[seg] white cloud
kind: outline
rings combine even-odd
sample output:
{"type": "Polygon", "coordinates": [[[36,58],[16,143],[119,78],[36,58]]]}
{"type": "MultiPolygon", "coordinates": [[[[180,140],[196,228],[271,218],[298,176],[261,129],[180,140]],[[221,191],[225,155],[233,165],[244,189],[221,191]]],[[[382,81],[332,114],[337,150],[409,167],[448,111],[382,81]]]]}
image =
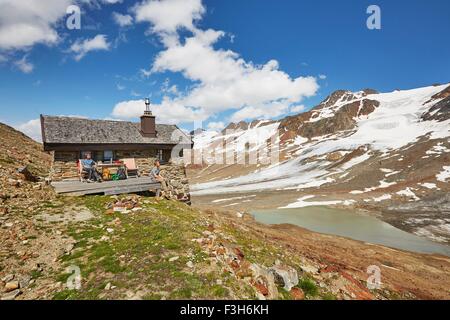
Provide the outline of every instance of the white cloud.
{"type": "Polygon", "coordinates": [[[75,60],[79,61],[89,52],[94,51],[105,50],[109,50],[110,46],[110,42],[108,44],[106,35],[100,34],[93,37],[95,38],[82,40],[79,39],[71,46],[69,51],[75,53],[75,60]]]}
{"type": "Polygon", "coordinates": [[[41,142],[42,142],[41,130],[41,126],[40,119],[34,119],[24,123],[17,126],[16,125],[16,129],[22,132],[36,141],[41,142]]]}
{"type": "Polygon", "coordinates": [[[103,3],[108,4],[114,4],[121,3],[124,1],[122,0],[102,0],[103,3]]]}
{"type": "Polygon", "coordinates": [[[135,6],[133,10],[136,17],[136,21],[141,22],[149,22],[153,25],[152,32],[174,33],[180,28],[185,28],[189,30],[193,30],[194,26],[193,22],[200,19],[205,11],[205,9],[200,0],[167,0],[163,1],[153,0],[148,0],[135,6]]]}
{"type": "Polygon", "coordinates": [[[86,4],[90,7],[92,8],[101,9],[101,4],[110,5],[111,5],[124,2],[122,1],[124,0],[77,0],[80,2],[86,4]]]}
{"type": "Polygon", "coordinates": [[[120,84],[116,84],[116,86],[117,90],[121,91],[125,89],[126,87],[120,84]]]}
{"type": "Polygon", "coordinates": [[[289,102],[285,100],[283,101],[269,102],[261,105],[247,106],[239,110],[232,115],[230,119],[231,122],[237,122],[245,120],[254,119],[258,118],[259,119],[268,119],[279,116],[284,114],[288,111],[289,107],[289,102]]]}
{"type": "Polygon", "coordinates": [[[209,128],[207,129],[214,130],[222,130],[225,126],[224,122],[220,122],[222,121],[218,122],[209,122],[207,126],[209,128]]]}
{"type": "Polygon", "coordinates": [[[290,112],[295,113],[299,113],[305,110],[305,106],[303,105],[294,105],[290,107],[290,112]]]}
{"type": "MultiPolygon", "coordinates": [[[[183,95],[177,95],[171,98],[165,97],[161,106],[165,106],[164,111],[169,113],[171,108],[175,108],[186,117],[174,116],[182,122],[186,122],[190,120],[204,120],[211,116],[226,110],[235,110],[231,117],[232,121],[260,118],[268,118],[278,116],[288,112],[290,107],[297,105],[302,99],[315,95],[319,87],[315,77],[292,77],[280,69],[278,61],[271,60],[262,65],[255,65],[250,61],[246,61],[237,53],[230,50],[218,49],[214,47],[218,40],[226,35],[224,31],[211,30],[200,30],[195,27],[195,21],[200,19],[205,10],[200,0],[181,1],[177,0],[156,1],[152,0],[135,7],[136,21],[146,21],[152,24],[152,32],[158,34],[165,48],[156,57],[150,70],[141,69],[141,73],[147,77],[153,73],[166,72],[180,73],[187,79],[193,82],[193,87],[183,95]],[[175,32],[180,28],[187,28],[193,33],[184,39],[180,39],[180,35],[175,32]],[[172,9],[176,14],[168,14],[172,9]],[[166,16],[170,16],[169,21],[165,20],[166,16]]],[[[127,113],[127,104],[122,105],[118,104],[114,109],[113,115],[123,117],[141,115],[131,108],[127,113]]]]}
{"type": "Polygon", "coordinates": [[[286,73],[280,70],[277,60],[271,60],[264,65],[258,66],[244,60],[235,51],[215,49],[213,45],[220,37],[224,36],[224,32],[211,30],[203,31],[197,30],[194,36],[187,38],[185,42],[174,45],[159,53],[154,62],[152,72],[180,72],[188,79],[200,83],[180,102],[185,105],[200,107],[209,115],[229,109],[237,109],[238,113],[232,118],[237,119],[250,119],[263,116],[268,117],[277,116],[286,111],[290,103],[296,103],[307,97],[314,95],[319,87],[314,77],[304,77],[292,78],[286,73]]]}
{"type": "Polygon", "coordinates": [[[140,75],[145,78],[147,78],[152,74],[151,70],[147,70],[143,68],[139,70],[140,75]]]}
{"type": "MultiPolygon", "coordinates": [[[[186,107],[178,102],[165,97],[161,104],[152,104],[151,107],[152,113],[158,118],[158,122],[173,124],[192,122],[198,120],[204,120],[208,117],[202,111],[196,108],[186,107]]],[[[136,118],[142,115],[145,109],[144,100],[132,100],[121,102],[115,105],[112,114],[113,117],[121,119],[127,119],[136,118]]]]}
{"type": "Polygon", "coordinates": [[[161,87],[161,92],[165,94],[179,95],[177,94],[179,94],[178,89],[179,88],[175,85],[170,85],[170,80],[167,78],[166,78],[161,87]]]}
{"type": "Polygon", "coordinates": [[[328,77],[327,76],[323,74],[320,74],[319,77],[319,79],[324,80],[328,77]]]}
{"type": "Polygon", "coordinates": [[[23,55],[22,59],[15,61],[14,64],[18,69],[24,73],[31,73],[34,69],[34,65],[27,60],[27,55],[23,55]]]}
{"type": "Polygon", "coordinates": [[[39,43],[50,45],[56,44],[60,38],[55,28],[56,23],[66,14],[66,10],[73,0],[48,0],[44,1],[36,0],[0,0],[0,49],[5,50],[10,50],[25,49],[39,43]]]}
{"type": "Polygon", "coordinates": [[[132,25],[133,21],[133,17],[130,15],[126,15],[115,12],[113,12],[113,19],[115,22],[117,24],[122,27],[132,25]]]}

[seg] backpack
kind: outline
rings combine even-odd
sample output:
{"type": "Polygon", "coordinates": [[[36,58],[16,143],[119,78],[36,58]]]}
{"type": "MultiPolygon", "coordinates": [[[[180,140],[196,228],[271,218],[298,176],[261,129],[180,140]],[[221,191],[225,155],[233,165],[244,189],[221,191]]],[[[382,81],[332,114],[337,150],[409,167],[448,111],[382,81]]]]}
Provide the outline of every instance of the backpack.
{"type": "Polygon", "coordinates": [[[124,168],[119,168],[117,172],[118,180],[123,180],[127,179],[127,177],[126,172],[124,168]]]}

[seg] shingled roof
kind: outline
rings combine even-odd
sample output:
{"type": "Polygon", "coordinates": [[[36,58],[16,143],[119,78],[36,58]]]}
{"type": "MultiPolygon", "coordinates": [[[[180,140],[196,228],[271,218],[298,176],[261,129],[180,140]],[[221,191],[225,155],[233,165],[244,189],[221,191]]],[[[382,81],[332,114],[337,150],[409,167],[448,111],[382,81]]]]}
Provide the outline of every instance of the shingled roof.
{"type": "Polygon", "coordinates": [[[41,116],[41,124],[44,144],[167,144],[171,145],[182,144],[192,144],[192,139],[175,125],[156,124],[157,137],[144,137],[140,131],[140,124],[126,121],[98,120],[94,120],[82,118],[50,116],[41,116]]]}

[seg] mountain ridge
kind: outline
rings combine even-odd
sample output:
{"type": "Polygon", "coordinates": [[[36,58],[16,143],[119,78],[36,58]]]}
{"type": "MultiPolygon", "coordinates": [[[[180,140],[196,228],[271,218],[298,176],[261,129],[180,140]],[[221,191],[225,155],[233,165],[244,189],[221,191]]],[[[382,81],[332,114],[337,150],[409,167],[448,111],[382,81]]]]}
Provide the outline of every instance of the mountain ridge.
{"type": "Polygon", "coordinates": [[[338,205],[384,212],[384,217],[392,224],[408,231],[427,236],[435,241],[450,242],[450,221],[445,217],[450,210],[443,205],[431,223],[425,223],[427,212],[423,212],[428,201],[435,201],[436,197],[444,199],[449,190],[450,168],[450,121],[449,116],[450,84],[375,94],[374,90],[353,93],[341,90],[332,93],[317,106],[309,111],[277,121],[253,121],[251,125],[231,135],[220,133],[210,136],[199,143],[195,140],[194,148],[207,150],[211,156],[205,160],[200,170],[193,170],[191,174],[193,182],[192,195],[202,204],[226,194],[239,193],[261,194],[245,203],[238,201],[230,208],[246,208],[253,206],[267,208],[273,206],[262,198],[264,194],[275,195],[280,201],[275,205],[294,207],[308,205],[301,197],[315,195],[315,200],[333,200],[338,205]],[[256,145],[264,147],[271,137],[278,137],[280,162],[274,164],[240,165],[236,164],[222,165],[209,161],[225,150],[219,147],[228,141],[234,145],[242,145],[249,136],[257,137],[256,145]],[[415,214],[402,209],[402,203],[417,203],[415,214]],[[394,213],[405,212],[401,218],[394,213]],[[421,219],[414,215],[424,213],[421,219]]]}

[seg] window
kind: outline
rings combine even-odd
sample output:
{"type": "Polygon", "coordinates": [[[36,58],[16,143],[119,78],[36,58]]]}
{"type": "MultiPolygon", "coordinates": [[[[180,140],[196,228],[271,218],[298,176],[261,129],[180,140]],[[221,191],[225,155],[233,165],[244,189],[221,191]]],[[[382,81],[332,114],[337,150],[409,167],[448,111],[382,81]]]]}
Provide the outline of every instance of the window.
{"type": "Polygon", "coordinates": [[[163,158],[163,150],[157,150],[157,156],[156,154],[157,161],[158,159],[161,163],[164,159],[163,158]]]}
{"type": "Polygon", "coordinates": [[[105,152],[104,150],[103,157],[103,161],[106,162],[112,162],[114,157],[113,151],[107,150],[105,152]]]}
{"type": "Polygon", "coordinates": [[[85,159],[86,155],[89,154],[90,154],[93,160],[97,162],[112,162],[114,159],[114,152],[110,150],[106,150],[108,151],[81,151],[80,154],[80,159],[85,159]]]}

